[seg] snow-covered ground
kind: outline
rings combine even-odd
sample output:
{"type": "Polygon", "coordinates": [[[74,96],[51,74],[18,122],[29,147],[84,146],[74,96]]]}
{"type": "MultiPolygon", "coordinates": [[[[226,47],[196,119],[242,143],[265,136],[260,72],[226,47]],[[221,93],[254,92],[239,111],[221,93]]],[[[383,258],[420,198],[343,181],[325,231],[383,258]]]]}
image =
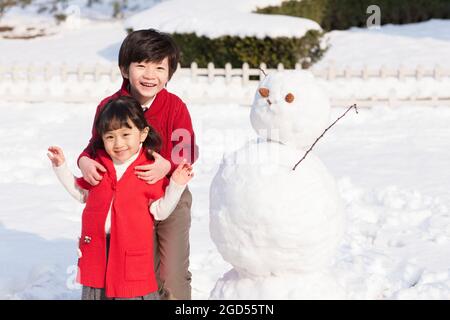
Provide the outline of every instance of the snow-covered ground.
{"type": "MultiPolygon", "coordinates": [[[[330,47],[321,61],[316,64],[313,68],[322,68],[333,62],[339,67],[348,66],[358,68],[367,65],[372,68],[383,66],[398,67],[402,65],[409,68],[414,68],[418,66],[433,67],[437,64],[444,65],[450,55],[450,20],[435,20],[405,25],[386,25],[378,29],[352,28],[345,31],[334,31],[327,33],[326,40],[330,47]]],[[[121,42],[126,35],[125,26],[132,23],[134,19],[141,21],[138,14],[125,23],[121,20],[113,21],[97,18],[88,18],[96,15],[90,13],[86,8],[82,7],[80,17],[59,26],[50,36],[27,40],[12,40],[0,39],[0,48],[2,52],[0,64],[58,63],[65,62],[69,64],[90,63],[116,63],[121,42]]],[[[189,32],[195,30],[206,35],[207,30],[218,32],[217,26],[212,30],[206,22],[204,11],[198,11],[195,17],[189,1],[181,1],[170,0],[157,4],[158,0],[151,3],[155,6],[148,9],[176,12],[191,12],[190,18],[175,16],[172,23],[165,23],[158,20],[147,19],[149,23],[141,26],[148,28],[152,27],[169,28],[165,31],[189,32]],[[185,22],[177,24],[180,19],[185,22]]],[[[233,1],[234,7],[230,6],[229,0],[214,0],[215,12],[228,13],[233,19],[233,31],[222,28],[220,32],[231,32],[235,34],[245,34],[253,30],[247,16],[258,17],[258,25],[270,26],[273,18],[295,18],[250,13],[252,8],[261,7],[279,0],[259,0],[233,1]]],[[[0,23],[7,25],[15,21],[18,24],[23,24],[22,20],[28,20],[30,13],[24,17],[11,11],[0,23]]],[[[289,31],[288,35],[294,35],[299,32],[298,28],[285,28],[283,32],[289,31]]],[[[213,6],[212,1],[196,0],[195,4],[208,3],[213,6]]],[[[270,34],[270,30],[260,27],[264,34],[270,34]]],[[[165,14],[156,18],[160,19],[167,16],[165,14]]]]}
{"type": "MultiPolygon", "coordinates": [[[[444,68],[450,68],[445,62],[450,55],[450,42],[447,30],[450,30],[450,20],[432,20],[427,22],[401,26],[384,26],[379,30],[353,29],[346,31],[334,31],[328,34],[330,47],[321,61],[314,65],[313,69],[320,70],[333,61],[338,69],[349,67],[357,71],[366,64],[370,70],[378,70],[382,65],[398,69],[403,66],[410,71],[422,66],[428,70],[439,64],[444,68]]],[[[0,48],[2,52],[0,59],[0,65],[25,67],[33,63],[36,67],[50,65],[56,70],[63,63],[74,69],[81,65],[92,67],[97,63],[104,65],[117,65],[117,56],[121,42],[126,35],[122,22],[83,20],[80,27],[73,29],[68,27],[54,35],[28,40],[10,40],[0,39],[0,48]]],[[[386,98],[392,95],[402,99],[414,96],[428,98],[435,94],[440,97],[448,97],[450,93],[450,78],[446,77],[438,80],[427,76],[419,80],[412,78],[399,79],[395,78],[371,78],[367,80],[356,78],[348,79],[342,78],[331,81],[322,81],[323,87],[333,99],[345,99],[378,97],[386,98]]],[[[170,89],[188,101],[200,102],[203,98],[210,101],[233,101],[249,105],[252,101],[256,84],[242,86],[240,78],[234,78],[230,84],[225,85],[225,79],[217,78],[211,85],[206,77],[194,83],[187,77],[181,77],[176,73],[173,80],[169,84],[170,89]]],[[[108,76],[96,83],[86,80],[82,82],[70,80],[66,83],[56,77],[51,81],[43,81],[43,77],[39,77],[32,82],[23,82],[0,81],[0,93],[8,97],[8,92],[25,96],[29,93],[36,96],[45,91],[59,99],[66,89],[77,95],[84,96],[86,90],[94,91],[93,96],[104,96],[116,90],[119,82],[112,82],[108,76]]]]}
{"type": "Polygon", "coordinates": [[[353,28],[343,31],[332,31],[326,34],[330,48],[323,58],[313,67],[318,68],[326,66],[331,62],[340,67],[349,66],[356,68],[360,68],[366,65],[372,68],[378,68],[382,66],[391,67],[403,66],[409,68],[418,66],[429,67],[439,65],[448,67],[448,57],[450,53],[450,20],[443,20],[435,19],[428,21],[403,25],[385,25],[377,29],[353,28]]]}
{"type": "MultiPolygon", "coordinates": [[[[352,298],[450,298],[450,210],[450,173],[448,169],[450,129],[450,108],[402,108],[394,110],[380,106],[369,110],[360,110],[359,114],[350,113],[322,139],[315,150],[337,179],[348,217],[348,231],[337,258],[335,270],[352,298]]],[[[76,259],[76,238],[79,232],[82,207],[67,195],[53,175],[46,153],[46,148],[53,143],[62,146],[66,151],[70,167],[77,172],[75,159],[87,140],[94,111],[93,105],[49,104],[12,104],[2,103],[0,109],[2,116],[0,130],[3,140],[3,151],[0,156],[0,199],[3,205],[0,214],[0,298],[27,299],[31,298],[78,299],[80,291],[73,288],[76,259]]],[[[196,165],[196,176],[190,185],[194,198],[191,236],[191,267],[193,274],[193,295],[195,299],[208,298],[217,280],[231,268],[220,256],[209,236],[209,187],[224,152],[236,149],[255,137],[249,122],[249,108],[231,104],[189,106],[199,139],[201,157],[196,165]]],[[[335,108],[333,118],[342,113],[343,109],[335,108]]]]}
{"type": "Polygon", "coordinates": [[[78,26],[73,28],[69,25],[64,26],[58,33],[43,37],[27,40],[16,39],[12,40],[0,39],[0,47],[3,53],[0,58],[1,64],[26,64],[33,63],[39,65],[51,63],[62,63],[73,64],[103,62],[111,62],[116,63],[117,59],[117,55],[122,41],[127,35],[122,22],[82,20],[78,26]]]}
{"type": "MultiPolygon", "coordinates": [[[[418,107],[388,108],[383,105],[346,115],[316,146],[315,151],[336,178],[348,218],[347,234],[338,254],[334,270],[351,298],[388,299],[450,299],[450,173],[449,169],[450,109],[443,107],[432,108],[418,107]]],[[[13,103],[2,101],[0,105],[0,129],[3,151],[0,158],[0,299],[79,299],[80,291],[74,283],[76,258],[76,238],[79,234],[82,206],[72,200],[59,185],[51,170],[45,151],[49,145],[56,144],[64,148],[71,168],[76,172],[75,160],[89,137],[96,101],[84,104],[56,103],[13,103]]],[[[255,136],[249,122],[250,109],[229,101],[237,92],[217,81],[213,86],[200,82],[193,86],[186,77],[169,84],[169,89],[179,93],[182,98],[188,95],[186,88],[213,96],[226,89],[229,99],[219,99],[214,103],[189,105],[190,110],[199,141],[201,156],[195,167],[196,175],[191,184],[194,199],[191,235],[191,269],[193,273],[193,298],[208,298],[216,282],[231,266],[222,260],[209,235],[209,187],[224,152],[235,150],[255,136]]],[[[379,30],[353,28],[346,31],[332,31],[327,36],[331,48],[314,68],[325,68],[332,60],[338,67],[349,66],[358,68],[364,65],[375,68],[381,66],[416,68],[419,64],[428,67],[445,63],[450,55],[450,20],[432,20],[427,22],[401,26],[384,26],[379,30]]],[[[28,40],[0,40],[0,64],[74,64],[116,63],[120,43],[126,35],[123,22],[110,20],[96,11],[87,12],[84,7],[80,18],[58,26],[50,25],[49,36],[28,40]]],[[[329,91],[336,97],[353,95],[362,97],[372,91],[382,93],[393,88],[402,96],[450,91],[449,78],[438,81],[426,79],[352,81],[338,80],[329,91]]],[[[240,1],[239,10],[249,13],[257,2],[274,2],[278,0],[240,1]]],[[[14,90],[41,90],[43,82],[16,84],[14,90]]],[[[29,20],[26,16],[10,11],[2,22],[29,20]]],[[[235,88],[252,100],[254,88],[235,88]]],[[[182,12],[189,2],[178,2],[177,12],[182,12]]],[[[334,108],[332,119],[341,114],[344,109],[334,108]]],[[[4,81],[0,83],[0,89],[12,84],[4,81]]],[[[246,20],[235,24],[245,29],[246,20]]],[[[148,7],[159,1],[141,3],[148,7]]],[[[108,89],[102,82],[99,90],[108,89]]],[[[223,4],[231,1],[214,0],[223,4]]]]}

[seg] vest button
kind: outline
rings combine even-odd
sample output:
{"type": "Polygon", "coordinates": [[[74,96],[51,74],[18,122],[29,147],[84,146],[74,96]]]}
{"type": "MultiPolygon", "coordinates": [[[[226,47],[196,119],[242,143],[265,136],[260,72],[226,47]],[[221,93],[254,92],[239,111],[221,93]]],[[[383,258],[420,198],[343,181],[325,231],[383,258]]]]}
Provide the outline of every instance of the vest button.
{"type": "Polygon", "coordinates": [[[84,242],[87,244],[89,244],[91,242],[92,238],[89,236],[85,236],[84,238],[84,242]]]}

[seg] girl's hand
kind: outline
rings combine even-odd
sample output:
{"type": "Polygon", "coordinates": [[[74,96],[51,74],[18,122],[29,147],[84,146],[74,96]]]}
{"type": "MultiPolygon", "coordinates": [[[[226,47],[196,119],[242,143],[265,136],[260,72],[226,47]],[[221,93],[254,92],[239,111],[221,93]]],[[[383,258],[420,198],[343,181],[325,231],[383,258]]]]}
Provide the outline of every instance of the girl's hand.
{"type": "Polygon", "coordinates": [[[61,148],[56,146],[49,146],[47,155],[50,160],[51,160],[52,164],[54,167],[58,167],[64,164],[65,160],[65,158],[63,152],[61,148]]]}
{"type": "Polygon", "coordinates": [[[102,179],[104,177],[97,171],[99,170],[103,172],[106,172],[106,168],[94,160],[89,158],[89,157],[84,156],[82,157],[81,157],[78,164],[83,176],[84,180],[93,186],[97,185],[102,179]]]}
{"type": "Polygon", "coordinates": [[[171,168],[170,162],[163,157],[157,152],[153,151],[152,154],[155,160],[152,164],[148,165],[136,166],[135,169],[135,173],[137,177],[145,181],[149,184],[153,184],[165,177],[169,172],[171,168]]]}
{"type": "Polygon", "coordinates": [[[171,177],[174,181],[176,183],[180,185],[184,185],[188,183],[192,178],[194,176],[192,165],[187,163],[186,159],[184,159],[182,163],[181,162],[173,173],[171,177]]]}

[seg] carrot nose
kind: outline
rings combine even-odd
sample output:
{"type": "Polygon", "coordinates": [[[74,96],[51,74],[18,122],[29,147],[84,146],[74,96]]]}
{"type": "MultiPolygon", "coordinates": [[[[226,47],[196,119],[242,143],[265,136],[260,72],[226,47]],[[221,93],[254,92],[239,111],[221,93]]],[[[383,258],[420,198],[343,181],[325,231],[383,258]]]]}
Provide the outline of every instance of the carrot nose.
{"type": "Polygon", "coordinates": [[[268,97],[270,92],[269,89],[265,88],[261,87],[263,88],[259,88],[259,90],[258,90],[261,96],[265,98],[267,98],[268,97]]]}

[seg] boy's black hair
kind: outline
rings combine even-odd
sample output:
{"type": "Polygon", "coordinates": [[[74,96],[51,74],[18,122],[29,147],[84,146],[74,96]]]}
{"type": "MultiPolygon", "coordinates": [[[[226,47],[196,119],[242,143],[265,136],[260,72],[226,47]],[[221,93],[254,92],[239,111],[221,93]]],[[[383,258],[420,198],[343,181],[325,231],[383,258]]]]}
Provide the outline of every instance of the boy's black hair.
{"type": "Polygon", "coordinates": [[[162,141],[159,135],[147,122],[141,105],[135,98],[128,96],[122,96],[118,98],[109,100],[100,113],[95,121],[95,127],[98,133],[98,136],[93,144],[94,153],[95,155],[95,150],[104,149],[104,145],[102,137],[106,132],[116,130],[124,127],[131,128],[129,121],[131,121],[140,131],[149,126],[149,132],[146,139],[143,143],[143,147],[147,149],[159,152],[161,147],[162,141]]]}
{"type": "Polygon", "coordinates": [[[180,52],[178,46],[170,35],[153,29],[148,29],[146,30],[139,30],[129,33],[125,39],[124,39],[120,48],[118,60],[119,66],[121,68],[128,72],[130,64],[134,62],[161,62],[164,58],[168,57],[169,73],[169,81],[176,70],[179,60],[180,52]]]}

